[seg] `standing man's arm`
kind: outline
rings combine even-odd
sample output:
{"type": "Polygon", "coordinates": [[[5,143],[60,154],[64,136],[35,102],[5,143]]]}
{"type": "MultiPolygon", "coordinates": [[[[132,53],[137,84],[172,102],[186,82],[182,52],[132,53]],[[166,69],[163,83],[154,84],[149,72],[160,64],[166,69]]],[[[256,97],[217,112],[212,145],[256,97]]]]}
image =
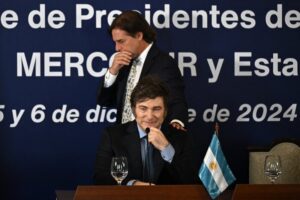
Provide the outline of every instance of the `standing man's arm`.
{"type": "Polygon", "coordinates": [[[118,79],[117,81],[118,75],[119,73],[122,68],[125,67],[129,66],[130,63],[132,58],[131,57],[131,53],[126,51],[122,51],[122,52],[117,53],[114,57],[113,63],[112,64],[108,69],[104,77],[100,82],[98,90],[97,98],[97,102],[98,104],[111,107],[116,106],[117,102],[116,101],[117,85],[118,79]]]}

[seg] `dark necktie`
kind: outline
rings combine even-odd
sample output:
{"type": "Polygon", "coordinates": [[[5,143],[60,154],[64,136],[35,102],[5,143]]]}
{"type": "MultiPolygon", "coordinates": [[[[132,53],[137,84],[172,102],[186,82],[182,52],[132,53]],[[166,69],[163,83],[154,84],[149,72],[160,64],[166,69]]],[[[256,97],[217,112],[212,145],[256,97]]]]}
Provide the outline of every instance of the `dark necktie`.
{"type": "Polygon", "coordinates": [[[147,138],[147,136],[146,136],[141,139],[141,149],[143,165],[143,181],[148,182],[153,182],[153,174],[154,170],[153,163],[153,149],[152,145],[148,143],[147,138]]]}

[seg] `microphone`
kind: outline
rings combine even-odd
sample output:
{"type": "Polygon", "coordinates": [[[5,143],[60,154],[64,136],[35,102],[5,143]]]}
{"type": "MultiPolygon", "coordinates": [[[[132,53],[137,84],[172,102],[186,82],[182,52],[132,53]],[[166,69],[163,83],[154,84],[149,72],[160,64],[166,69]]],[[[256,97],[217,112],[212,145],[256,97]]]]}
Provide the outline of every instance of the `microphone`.
{"type": "Polygon", "coordinates": [[[145,133],[148,135],[150,131],[150,128],[148,126],[145,130],[145,133]]]}

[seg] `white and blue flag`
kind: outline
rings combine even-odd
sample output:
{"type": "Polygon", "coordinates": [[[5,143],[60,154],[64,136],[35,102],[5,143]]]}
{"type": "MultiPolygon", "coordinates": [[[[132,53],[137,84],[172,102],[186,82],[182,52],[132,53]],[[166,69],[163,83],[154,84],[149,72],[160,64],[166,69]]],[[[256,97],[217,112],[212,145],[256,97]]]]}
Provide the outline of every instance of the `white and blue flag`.
{"type": "Polygon", "coordinates": [[[229,167],[229,166],[221,149],[220,142],[215,132],[213,136],[212,140],[204,158],[204,160],[199,171],[199,177],[212,199],[214,199],[218,196],[232,183],[236,180],[236,179],[229,167]]]}

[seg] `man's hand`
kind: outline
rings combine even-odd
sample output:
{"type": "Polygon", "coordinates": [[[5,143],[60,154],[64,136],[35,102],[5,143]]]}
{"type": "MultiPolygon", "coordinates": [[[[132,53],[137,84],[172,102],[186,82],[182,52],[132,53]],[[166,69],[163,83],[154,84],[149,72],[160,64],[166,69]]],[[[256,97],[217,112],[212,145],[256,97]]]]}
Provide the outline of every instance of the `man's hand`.
{"type": "Polygon", "coordinates": [[[125,66],[129,65],[132,59],[132,53],[127,51],[123,51],[118,53],[117,53],[114,58],[112,65],[109,69],[109,72],[114,75],[118,74],[119,70],[124,66],[125,66]]]}
{"type": "Polygon", "coordinates": [[[186,129],[182,126],[180,126],[182,125],[176,122],[172,122],[171,125],[173,127],[179,130],[185,131],[185,132],[188,130],[186,129]]]}
{"type": "Polygon", "coordinates": [[[150,127],[150,131],[148,135],[148,141],[157,149],[161,151],[162,150],[168,146],[169,142],[164,135],[159,129],[152,127],[150,127]]]}
{"type": "Polygon", "coordinates": [[[153,183],[139,181],[135,181],[133,185],[134,186],[143,186],[156,185],[153,183]]]}

